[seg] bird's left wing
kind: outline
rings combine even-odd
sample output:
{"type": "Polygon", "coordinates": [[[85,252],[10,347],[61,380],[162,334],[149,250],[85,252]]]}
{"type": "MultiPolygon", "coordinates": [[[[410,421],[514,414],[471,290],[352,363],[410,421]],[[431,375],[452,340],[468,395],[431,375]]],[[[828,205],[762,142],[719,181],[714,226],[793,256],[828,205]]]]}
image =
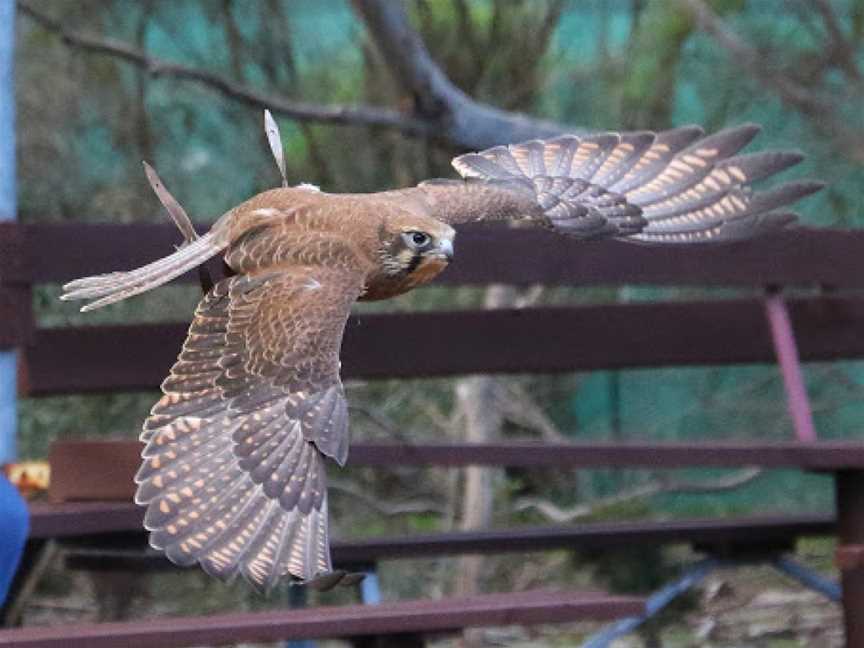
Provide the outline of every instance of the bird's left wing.
{"type": "Polygon", "coordinates": [[[528,218],[558,232],[584,239],[616,237],[647,242],[674,243],[735,240],[754,236],[788,225],[796,216],[782,208],[822,187],[822,182],[793,181],[764,192],[753,191],[751,183],[775,174],[803,160],[802,154],[792,151],[771,151],[744,155],[738,153],[756,134],[760,127],[750,124],[721,131],[705,137],[700,127],[688,126],[660,132],[603,133],[584,137],[564,136],[548,140],[536,140],[459,156],[452,163],[464,180],[432,180],[395,194],[408,209],[413,206],[449,224],[483,221],[528,218]]]}
{"type": "Polygon", "coordinates": [[[331,571],[324,455],[344,464],[349,444],[347,407],[339,374],[339,350],[350,307],[363,289],[356,273],[325,268],[295,267],[261,274],[236,276],[219,282],[200,303],[179,357],[162,387],[164,394],[147,419],[141,439],[146,442],[135,501],[147,507],[145,519],[152,545],[177,564],[190,565],[198,562],[207,572],[225,579],[240,573],[259,589],[269,589],[285,574],[306,582],[328,577],[331,571]]]}

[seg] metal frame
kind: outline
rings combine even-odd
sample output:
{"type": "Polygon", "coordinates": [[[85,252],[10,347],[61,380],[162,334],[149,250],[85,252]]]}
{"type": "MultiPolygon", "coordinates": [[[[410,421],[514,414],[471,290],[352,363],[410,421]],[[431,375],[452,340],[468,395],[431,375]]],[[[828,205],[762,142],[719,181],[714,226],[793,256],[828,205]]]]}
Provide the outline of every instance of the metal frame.
{"type": "MultiPolygon", "coordinates": [[[[839,472],[835,477],[839,523],[837,563],[841,569],[843,586],[829,580],[787,557],[767,556],[758,562],[768,561],[771,566],[808,588],[821,594],[832,601],[843,603],[847,648],[861,648],[864,644],[864,621],[856,608],[864,605],[864,477],[860,471],[839,472]]],[[[797,440],[803,443],[812,443],[818,441],[794,332],[786,303],[777,289],[770,289],[764,303],[766,317],[770,328],[773,346],[783,379],[788,407],[797,440]]],[[[722,560],[712,557],[699,562],[687,569],[682,576],[649,597],[644,615],[621,620],[592,636],[583,644],[581,648],[607,648],[614,640],[631,632],[656,615],[673,600],[696,585],[712,572],[720,568],[739,565],[741,561],[722,560]]]]}

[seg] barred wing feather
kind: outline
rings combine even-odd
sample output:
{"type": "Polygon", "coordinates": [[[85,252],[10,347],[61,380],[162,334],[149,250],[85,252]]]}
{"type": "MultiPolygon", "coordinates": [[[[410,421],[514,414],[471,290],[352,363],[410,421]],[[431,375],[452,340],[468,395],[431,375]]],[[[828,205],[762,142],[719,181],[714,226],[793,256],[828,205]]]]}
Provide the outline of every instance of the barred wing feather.
{"type": "MultiPolygon", "coordinates": [[[[823,184],[812,181],[788,182],[766,192],[755,192],[750,185],[755,181],[772,176],[800,162],[804,157],[796,151],[774,151],[751,154],[738,154],[760,130],[756,125],[749,124],[721,131],[706,137],[698,126],[687,126],[662,132],[606,133],[584,137],[564,136],[548,140],[536,140],[459,156],[452,161],[455,168],[469,183],[489,183],[523,200],[526,191],[532,191],[543,222],[556,231],[586,239],[614,236],[633,240],[668,243],[733,240],[755,236],[793,223],[796,216],[782,208],[820,189],[823,184]]],[[[452,206],[445,210],[448,222],[460,222],[457,209],[452,206]]],[[[491,217],[513,216],[513,210],[495,209],[491,217]]],[[[485,220],[469,207],[464,220],[485,220]]]]}
{"type": "Polygon", "coordinates": [[[348,449],[348,412],[339,375],[339,347],[350,307],[360,291],[357,279],[346,273],[319,268],[299,268],[257,276],[237,276],[220,282],[200,303],[181,354],[162,387],[164,394],[145,423],[141,439],[146,443],[138,476],[137,502],[147,507],[145,519],[152,545],[181,566],[199,563],[208,573],[227,580],[239,574],[261,590],[268,590],[285,574],[304,582],[334,582],[329,553],[328,510],[324,456],[344,464],[348,449]]]}

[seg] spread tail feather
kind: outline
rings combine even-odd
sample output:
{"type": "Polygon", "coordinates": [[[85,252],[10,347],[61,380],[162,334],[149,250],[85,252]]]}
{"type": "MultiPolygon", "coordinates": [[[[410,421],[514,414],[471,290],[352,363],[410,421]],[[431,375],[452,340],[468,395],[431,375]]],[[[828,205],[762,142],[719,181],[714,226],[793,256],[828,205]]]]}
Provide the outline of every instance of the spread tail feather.
{"type": "Polygon", "coordinates": [[[203,263],[220,252],[225,247],[216,243],[214,234],[211,232],[176,250],[173,254],[131,271],[123,272],[115,272],[78,279],[63,285],[62,300],[92,299],[80,311],[87,311],[120,301],[164,284],[203,263]]]}

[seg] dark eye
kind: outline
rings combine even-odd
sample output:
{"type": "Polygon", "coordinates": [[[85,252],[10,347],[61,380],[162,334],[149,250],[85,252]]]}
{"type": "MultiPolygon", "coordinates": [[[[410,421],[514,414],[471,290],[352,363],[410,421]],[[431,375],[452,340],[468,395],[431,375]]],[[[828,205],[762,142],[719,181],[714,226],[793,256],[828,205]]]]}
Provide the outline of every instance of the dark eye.
{"type": "Polygon", "coordinates": [[[427,245],[430,241],[430,237],[426,234],[422,232],[416,231],[406,232],[406,236],[415,247],[421,248],[427,245]]]}

